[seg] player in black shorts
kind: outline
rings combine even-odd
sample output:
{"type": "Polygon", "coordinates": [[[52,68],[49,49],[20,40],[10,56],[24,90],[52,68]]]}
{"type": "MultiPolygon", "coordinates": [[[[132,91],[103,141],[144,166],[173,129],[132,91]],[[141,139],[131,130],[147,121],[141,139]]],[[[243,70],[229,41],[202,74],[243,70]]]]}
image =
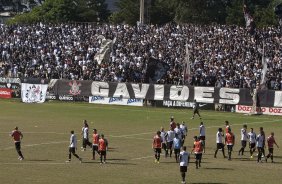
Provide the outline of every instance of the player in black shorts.
{"type": "Polygon", "coordinates": [[[196,113],[198,115],[201,120],[201,117],[199,111],[199,102],[198,104],[195,98],[193,108],[193,115],[191,119],[194,119],[196,113]]]}
{"type": "Polygon", "coordinates": [[[219,128],[217,133],[216,136],[216,140],[217,146],[214,156],[215,159],[218,151],[219,150],[221,149],[223,154],[224,158],[226,158],[225,154],[224,147],[225,146],[223,142],[224,140],[224,136],[222,128],[219,128]]]}

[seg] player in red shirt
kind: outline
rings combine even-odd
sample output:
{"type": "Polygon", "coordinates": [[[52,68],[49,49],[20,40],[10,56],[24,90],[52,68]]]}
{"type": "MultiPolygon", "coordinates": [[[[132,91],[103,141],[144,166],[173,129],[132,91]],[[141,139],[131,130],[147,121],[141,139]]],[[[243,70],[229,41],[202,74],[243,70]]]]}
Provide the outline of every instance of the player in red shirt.
{"type": "Polygon", "coordinates": [[[98,134],[96,129],[93,129],[93,133],[92,137],[93,141],[92,142],[92,156],[93,154],[92,160],[95,160],[95,153],[96,151],[99,155],[98,147],[99,141],[99,134],[98,134]]]}
{"type": "Polygon", "coordinates": [[[103,134],[101,134],[101,138],[99,140],[98,147],[100,155],[100,164],[104,163],[105,165],[106,161],[106,153],[108,146],[108,141],[105,139],[103,134]],[[101,161],[104,159],[104,162],[101,161]]]}
{"type": "Polygon", "coordinates": [[[271,134],[267,139],[267,141],[269,153],[266,157],[266,161],[267,163],[267,159],[270,157],[272,161],[273,164],[274,160],[273,162],[273,157],[274,143],[277,147],[278,149],[279,147],[276,142],[274,138],[274,132],[271,132],[271,134]]]}
{"type": "Polygon", "coordinates": [[[228,160],[231,160],[231,154],[233,150],[233,147],[235,143],[235,135],[231,132],[231,128],[228,128],[228,132],[226,133],[225,140],[225,144],[227,145],[228,151],[228,160]]]}
{"type": "Polygon", "coordinates": [[[155,163],[159,163],[160,156],[161,152],[161,143],[162,145],[161,136],[160,137],[161,133],[162,132],[158,131],[157,132],[153,139],[152,148],[154,149],[155,155],[155,163]]]}
{"type": "Polygon", "coordinates": [[[191,152],[191,153],[194,152],[196,161],[195,160],[196,168],[197,170],[200,166],[201,168],[201,162],[203,150],[203,143],[201,139],[199,138],[201,137],[194,136],[194,143],[193,148],[191,152]]]}
{"type": "Polygon", "coordinates": [[[170,129],[171,127],[173,131],[176,127],[176,121],[175,123],[174,118],[175,117],[171,116],[170,121],[170,129]]]}
{"type": "Polygon", "coordinates": [[[11,132],[10,136],[13,137],[14,143],[15,143],[15,147],[19,156],[18,160],[19,158],[19,160],[23,160],[24,158],[21,151],[21,139],[23,138],[23,134],[18,130],[18,127],[14,127],[16,128],[11,132]]]}
{"type": "Polygon", "coordinates": [[[229,121],[226,120],[225,123],[225,134],[228,133],[228,129],[230,128],[231,130],[231,126],[229,125],[229,121]]]}

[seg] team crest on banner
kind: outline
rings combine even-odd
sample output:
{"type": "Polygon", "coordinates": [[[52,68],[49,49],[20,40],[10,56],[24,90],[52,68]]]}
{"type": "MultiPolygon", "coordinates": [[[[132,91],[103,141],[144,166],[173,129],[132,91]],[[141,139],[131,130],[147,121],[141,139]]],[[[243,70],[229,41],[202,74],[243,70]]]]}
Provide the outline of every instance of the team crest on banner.
{"type": "Polygon", "coordinates": [[[82,83],[80,83],[75,80],[70,82],[69,81],[69,86],[71,86],[71,89],[69,90],[69,94],[74,95],[79,95],[81,92],[80,88],[81,84],[82,83]]]}
{"type": "Polygon", "coordinates": [[[22,86],[22,101],[26,103],[42,103],[44,102],[46,97],[47,85],[37,84],[31,84],[23,83],[22,86]]]}

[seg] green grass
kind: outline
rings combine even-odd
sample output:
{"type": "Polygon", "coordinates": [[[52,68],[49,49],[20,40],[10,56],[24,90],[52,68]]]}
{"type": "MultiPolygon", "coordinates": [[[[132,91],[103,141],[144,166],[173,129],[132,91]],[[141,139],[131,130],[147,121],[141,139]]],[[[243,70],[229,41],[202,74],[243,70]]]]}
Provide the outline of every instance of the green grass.
{"type": "MultiPolygon", "coordinates": [[[[192,137],[198,134],[199,119],[190,120],[191,110],[160,108],[132,107],[97,105],[82,103],[67,103],[49,102],[42,104],[23,104],[16,100],[0,100],[0,183],[7,184],[17,183],[26,184],[39,183],[70,184],[75,183],[130,184],[137,184],[180,183],[181,179],[178,166],[173,159],[161,157],[161,164],[155,164],[151,147],[152,138],[155,132],[162,126],[168,129],[170,115],[174,116],[177,122],[186,121],[189,129],[185,144],[190,151],[193,143],[192,137]],[[108,163],[101,166],[97,160],[92,162],[90,148],[85,152],[81,152],[79,148],[77,152],[83,159],[84,163],[80,164],[74,157],[71,163],[64,163],[67,159],[70,130],[74,130],[79,140],[83,119],[89,120],[90,129],[97,128],[100,133],[104,133],[109,142],[108,163]],[[25,157],[24,161],[18,161],[13,142],[8,134],[16,125],[24,134],[22,150],[25,157]]],[[[258,134],[258,127],[263,126],[267,135],[274,130],[277,143],[282,147],[282,118],[275,116],[246,116],[241,114],[210,111],[201,111],[204,123],[207,128],[206,152],[203,156],[202,168],[195,170],[193,155],[188,170],[187,179],[188,183],[257,183],[281,183],[282,159],[282,149],[274,149],[275,163],[256,163],[256,158],[249,160],[249,153],[241,157],[237,155],[240,145],[239,135],[242,124],[248,124],[248,128],[253,127],[258,134]],[[236,143],[233,154],[233,161],[227,161],[219,151],[217,160],[213,158],[215,146],[215,135],[218,128],[223,126],[225,120],[229,120],[233,131],[236,136],[236,143]]]]}

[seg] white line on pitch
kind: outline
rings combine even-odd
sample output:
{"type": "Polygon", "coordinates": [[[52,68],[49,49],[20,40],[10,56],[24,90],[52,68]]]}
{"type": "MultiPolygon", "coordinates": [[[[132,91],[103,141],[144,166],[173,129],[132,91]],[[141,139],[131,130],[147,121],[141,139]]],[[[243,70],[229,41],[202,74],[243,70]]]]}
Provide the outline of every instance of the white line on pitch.
{"type": "Polygon", "coordinates": [[[147,157],[142,157],[130,159],[131,160],[139,160],[149,158],[155,157],[153,156],[145,156],[147,157]]]}
{"type": "MultiPolygon", "coordinates": [[[[83,107],[88,108],[103,109],[118,110],[122,110],[136,112],[145,111],[143,112],[153,113],[157,112],[162,113],[169,113],[171,114],[171,112],[168,112],[159,110],[155,110],[151,108],[142,107],[145,109],[136,109],[120,108],[119,106],[115,107],[97,106],[92,105],[94,106],[78,105],[78,104],[74,106],[71,107],[83,107]]],[[[226,115],[222,114],[227,112],[221,112],[219,111],[220,114],[214,115],[205,114],[205,116],[212,116],[210,117],[217,116],[228,117],[232,116],[236,116],[236,114],[233,115],[231,114],[226,115]]],[[[181,111],[176,111],[172,113],[173,114],[186,114],[188,113],[183,111],[185,110],[181,111]]],[[[268,119],[270,118],[257,117],[253,117],[253,119],[268,119]]],[[[245,118],[240,116],[238,117],[235,118],[245,118]]],[[[170,109],[160,108],[163,109],[168,110],[170,109]]],[[[192,108],[188,109],[186,110],[192,110],[192,108]]],[[[203,110],[204,112],[207,110],[203,110]]]]}
{"type": "MultiPolygon", "coordinates": [[[[54,141],[50,142],[42,143],[34,144],[30,144],[24,145],[21,147],[31,147],[43,145],[59,144],[64,143],[69,143],[69,141],[54,141]]],[[[9,147],[1,149],[0,150],[1,151],[10,150],[16,148],[13,146],[9,147]]],[[[80,141],[79,139],[78,141],[80,141]]]]}
{"type": "Polygon", "coordinates": [[[119,138],[120,136],[120,138],[124,137],[135,136],[146,134],[156,133],[154,132],[145,132],[145,133],[131,134],[127,135],[123,135],[117,136],[111,135],[111,137],[115,137],[119,138]]]}
{"type": "MultiPolygon", "coordinates": [[[[152,134],[156,132],[143,132],[145,133],[133,134],[123,135],[115,136],[111,135],[111,137],[121,138],[125,138],[128,137],[141,135],[152,134]]],[[[272,122],[282,121],[280,120],[269,120],[271,121],[266,121],[256,122],[246,123],[247,125],[254,124],[260,124],[272,122]]],[[[216,125],[214,126],[209,126],[205,128],[217,128],[221,126],[222,125],[216,125]]],[[[231,124],[231,128],[233,126],[243,125],[245,123],[240,123],[242,124],[231,124]]],[[[197,127],[195,128],[190,128],[187,130],[198,130],[199,128],[197,127]]]]}
{"type": "MultiPolygon", "coordinates": [[[[153,155],[149,156],[148,156],[136,158],[130,159],[131,160],[139,160],[149,158],[156,157],[153,155]]],[[[163,156],[164,156],[164,154],[160,154],[163,156]]]]}
{"type": "Polygon", "coordinates": [[[18,166],[23,164],[24,165],[67,165],[70,163],[65,163],[63,162],[59,163],[61,162],[55,163],[48,163],[34,162],[31,163],[30,161],[30,163],[26,162],[22,162],[18,163],[0,163],[0,165],[18,165],[18,166]]]}

